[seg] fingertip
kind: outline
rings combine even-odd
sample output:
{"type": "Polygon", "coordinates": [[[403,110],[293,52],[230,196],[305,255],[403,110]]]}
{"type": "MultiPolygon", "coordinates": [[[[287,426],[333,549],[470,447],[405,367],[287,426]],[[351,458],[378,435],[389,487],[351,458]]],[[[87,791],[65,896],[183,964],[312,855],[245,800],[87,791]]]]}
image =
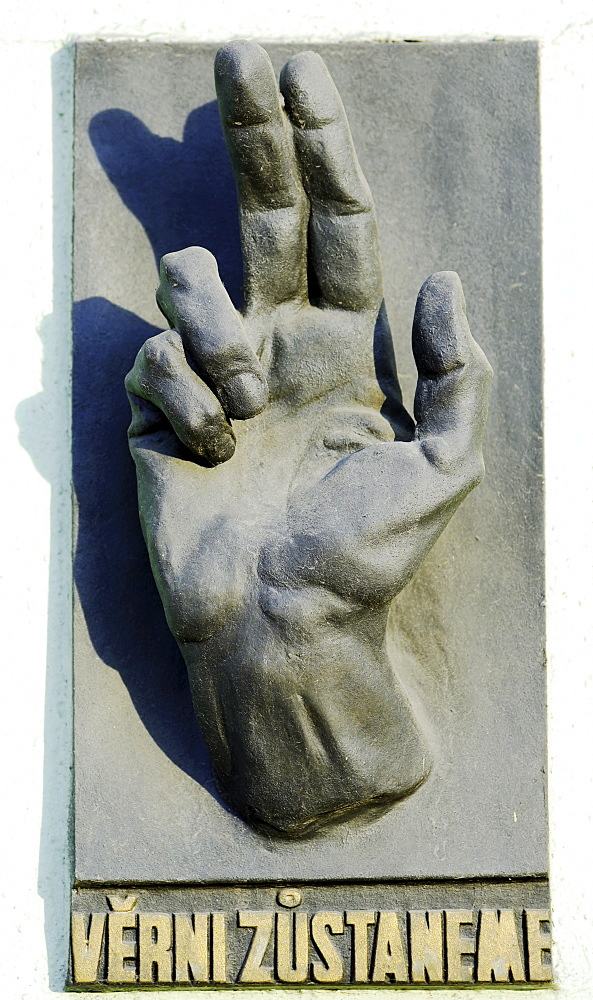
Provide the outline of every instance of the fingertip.
{"type": "Polygon", "coordinates": [[[159,272],[162,280],[174,281],[181,279],[185,280],[193,277],[205,269],[218,272],[218,267],[216,259],[212,253],[203,247],[191,246],[181,250],[167,253],[160,259],[159,272]]]}
{"type": "Polygon", "coordinates": [[[428,277],[421,287],[418,297],[416,310],[422,313],[423,317],[427,318],[432,315],[438,315],[442,318],[447,311],[453,314],[466,314],[466,304],[461,281],[456,271],[445,270],[434,273],[428,277]]]}
{"type": "Polygon", "coordinates": [[[219,105],[224,122],[228,127],[260,124],[267,121],[279,110],[279,97],[273,68],[267,52],[257,43],[241,39],[225,44],[219,49],[215,58],[214,74],[219,105]]]}
{"type": "Polygon", "coordinates": [[[439,377],[462,366],[472,339],[467,322],[465,299],[459,275],[453,271],[441,271],[433,274],[424,282],[418,295],[413,323],[412,342],[413,351],[419,371],[429,377],[439,377]]]}
{"type": "Polygon", "coordinates": [[[222,464],[228,461],[233,457],[236,447],[236,440],[231,428],[221,433],[218,429],[208,434],[203,431],[192,449],[197,455],[203,458],[214,466],[222,464]]]}
{"type": "Polygon", "coordinates": [[[303,128],[319,128],[335,120],[343,111],[342,101],[329,71],[323,59],[317,52],[305,51],[291,58],[282,69],[280,77],[280,90],[284,98],[287,112],[297,126],[303,128]]]}
{"type": "Polygon", "coordinates": [[[331,79],[329,72],[325,63],[320,54],[312,50],[305,50],[293,56],[286,62],[281,71],[280,80],[288,87],[296,85],[304,74],[317,74],[324,79],[331,79]]]}
{"type": "Polygon", "coordinates": [[[267,383],[264,377],[247,372],[233,376],[221,385],[219,391],[220,398],[227,413],[235,419],[248,419],[254,417],[266,407],[269,395],[267,383]]]}
{"type": "MultiPolygon", "coordinates": [[[[236,446],[235,434],[222,409],[219,402],[206,387],[200,387],[199,395],[194,393],[193,398],[185,393],[184,408],[177,413],[172,421],[177,436],[196,456],[215,466],[227,461],[233,456],[236,446]]],[[[173,402],[179,401],[177,396],[173,402]]]]}
{"type": "Polygon", "coordinates": [[[201,247],[189,247],[182,250],[168,253],[161,258],[159,264],[160,283],[156,291],[156,300],[158,307],[172,327],[177,326],[179,321],[178,310],[180,299],[184,292],[199,287],[205,276],[218,276],[218,267],[216,259],[209,251],[201,247]]]}
{"type": "Polygon", "coordinates": [[[223,44],[217,51],[214,64],[215,74],[230,72],[234,74],[245,75],[253,65],[257,65],[263,59],[269,59],[264,48],[257,43],[247,39],[239,38],[223,44]]]}

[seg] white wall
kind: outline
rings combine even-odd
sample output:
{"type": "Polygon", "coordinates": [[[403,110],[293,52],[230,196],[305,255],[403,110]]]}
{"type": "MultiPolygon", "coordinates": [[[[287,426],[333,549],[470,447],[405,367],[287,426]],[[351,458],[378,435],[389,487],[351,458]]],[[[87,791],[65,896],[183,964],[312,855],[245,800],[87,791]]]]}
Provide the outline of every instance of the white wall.
{"type": "MultiPolygon", "coordinates": [[[[1,710],[2,792],[0,907],[0,992],[6,999],[55,997],[63,977],[68,896],[68,818],[70,749],[69,272],[71,163],[67,153],[71,124],[71,58],[64,45],[78,35],[163,37],[214,40],[243,35],[263,40],[537,37],[542,41],[542,76],[546,393],[550,792],[555,962],[560,998],[593,997],[593,516],[593,450],[589,428],[593,403],[592,244],[593,6],[585,0],[504,0],[492,9],[473,0],[414,0],[404,5],[388,0],[318,0],[226,0],[200,5],[193,0],[22,0],[17,9],[2,15],[1,223],[3,331],[0,342],[2,502],[1,608],[3,613],[1,710]]],[[[491,998],[516,995],[515,991],[488,991],[491,998]]],[[[468,996],[445,990],[440,997],[468,996]]]]}

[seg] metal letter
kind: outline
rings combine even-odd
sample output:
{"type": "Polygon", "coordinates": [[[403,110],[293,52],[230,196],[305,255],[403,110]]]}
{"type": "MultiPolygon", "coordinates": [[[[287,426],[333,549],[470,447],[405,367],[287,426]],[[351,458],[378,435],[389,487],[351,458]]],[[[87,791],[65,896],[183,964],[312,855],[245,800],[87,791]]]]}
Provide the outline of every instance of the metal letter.
{"type": "Polygon", "coordinates": [[[227,981],[226,953],[226,913],[220,912],[213,912],[211,916],[212,925],[211,936],[212,964],[212,978],[213,982],[223,983],[227,981]]]}
{"type": "Polygon", "coordinates": [[[534,982],[548,982],[552,980],[551,948],[550,914],[548,910],[538,909],[539,910],[526,909],[525,915],[527,938],[529,981],[534,982]],[[548,959],[547,963],[543,961],[544,956],[548,959]]]}
{"type": "Polygon", "coordinates": [[[311,938],[321,957],[321,962],[313,962],[311,968],[312,977],[315,981],[325,983],[335,983],[341,981],[343,977],[343,961],[329,935],[328,930],[333,934],[344,934],[344,919],[342,914],[337,912],[320,911],[313,914],[311,921],[311,938]]]}
{"type": "Polygon", "coordinates": [[[445,910],[446,928],[447,983],[474,982],[474,977],[476,944],[473,926],[473,912],[469,910],[445,910]],[[472,936],[461,936],[461,927],[472,927],[472,936]],[[469,964],[463,964],[463,957],[470,959],[469,964]]]}
{"type": "Polygon", "coordinates": [[[196,982],[208,982],[209,976],[208,931],[209,913],[197,913],[191,914],[174,913],[175,941],[175,982],[183,983],[196,982]]]}
{"type": "Polygon", "coordinates": [[[87,917],[85,913],[73,912],[71,920],[71,934],[73,969],[74,981],[78,983],[91,983],[97,981],[99,963],[103,941],[106,918],[106,913],[91,913],[89,921],[88,938],[86,930],[87,917]]]}
{"type": "Polygon", "coordinates": [[[443,936],[443,919],[441,911],[409,911],[409,943],[411,966],[411,976],[412,982],[422,982],[439,983],[444,982],[443,936]]]}
{"type": "Polygon", "coordinates": [[[273,913],[269,911],[240,911],[238,915],[238,927],[254,928],[254,932],[239,978],[239,982],[260,983],[273,982],[273,968],[262,965],[263,960],[271,938],[273,927],[273,913]]]}
{"type": "Polygon", "coordinates": [[[107,983],[136,983],[137,969],[137,940],[124,940],[124,931],[137,931],[137,914],[130,912],[109,912],[108,917],[108,945],[107,968],[107,983]],[[130,964],[130,960],[134,960],[134,965],[130,964]]]}
{"type": "Polygon", "coordinates": [[[172,918],[170,914],[160,913],[139,913],[139,982],[144,983],[167,983],[172,982],[172,918]]]}
{"type": "Polygon", "coordinates": [[[385,981],[408,982],[409,978],[407,965],[398,916],[395,912],[384,911],[379,913],[374,945],[371,981],[376,983],[385,981]]]}
{"type": "Polygon", "coordinates": [[[519,944],[515,914],[513,910],[481,910],[478,934],[478,955],[477,982],[525,982],[525,969],[519,944]]]}
{"type": "Polygon", "coordinates": [[[296,983],[304,982],[308,978],[309,964],[309,933],[308,916],[307,912],[277,912],[276,917],[276,973],[281,982],[296,983]]]}
{"type": "Polygon", "coordinates": [[[375,923],[376,915],[374,911],[347,911],[345,915],[345,923],[353,927],[352,942],[352,970],[354,982],[368,982],[368,928],[375,923]]]}

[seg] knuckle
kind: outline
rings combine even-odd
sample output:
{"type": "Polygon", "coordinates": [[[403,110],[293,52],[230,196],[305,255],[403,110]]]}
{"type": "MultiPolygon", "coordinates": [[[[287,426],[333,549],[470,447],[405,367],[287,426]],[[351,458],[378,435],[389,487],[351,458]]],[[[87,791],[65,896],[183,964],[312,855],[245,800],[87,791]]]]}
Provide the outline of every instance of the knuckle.
{"type": "Polygon", "coordinates": [[[163,600],[167,621],[174,636],[179,643],[202,641],[212,637],[224,627],[244,597],[246,583],[238,567],[223,566],[223,570],[206,575],[195,564],[182,560],[176,567],[161,567],[166,585],[163,600]]]}
{"type": "Polygon", "coordinates": [[[485,474],[485,466],[483,458],[480,454],[475,459],[468,469],[468,480],[471,488],[473,488],[481,483],[485,474]]]}
{"type": "Polygon", "coordinates": [[[467,377],[470,382],[471,387],[478,393],[483,392],[488,386],[493,376],[493,370],[485,354],[477,342],[472,339],[469,344],[470,349],[468,357],[465,360],[465,365],[467,372],[467,377]]]}
{"type": "Polygon", "coordinates": [[[454,482],[454,490],[456,494],[470,491],[482,481],[485,471],[484,461],[481,452],[473,448],[469,450],[458,447],[453,443],[434,437],[422,442],[421,448],[426,459],[436,470],[439,474],[454,482]]]}
{"type": "Polygon", "coordinates": [[[136,375],[135,368],[131,368],[133,369],[125,376],[124,383],[125,390],[129,393],[136,393],[137,391],[136,375]]]}
{"type": "Polygon", "coordinates": [[[472,490],[480,484],[484,476],[485,470],[483,459],[481,455],[473,455],[469,456],[465,456],[464,460],[459,464],[459,470],[460,486],[461,492],[468,492],[472,490]]]}
{"type": "Polygon", "coordinates": [[[421,450],[426,460],[442,474],[450,474],[456,472],[459,464],[458,456],[453,456],[450,448],[440,439],[436,435],[423,439],[420,444],[421,450]]]}
{"type": "Polygon", "coordinates": [[[150,374],[156,377],[173,377],[177,375],[180,351],[179,337],[172,331],[167,331],[153,337],[146,341],[142,349],[142,359],[145,367],[150,374]]]}
{"type": "Polygon", "coordinates": [[[212,637],[222,629],[237,606],[241,596],[226,592],[201,591],[192,596],[189,601],[186,593],[172,592],[167,595],[165,609],[169,626],[176,640],[181,643],[203,641],[212,637]]]}

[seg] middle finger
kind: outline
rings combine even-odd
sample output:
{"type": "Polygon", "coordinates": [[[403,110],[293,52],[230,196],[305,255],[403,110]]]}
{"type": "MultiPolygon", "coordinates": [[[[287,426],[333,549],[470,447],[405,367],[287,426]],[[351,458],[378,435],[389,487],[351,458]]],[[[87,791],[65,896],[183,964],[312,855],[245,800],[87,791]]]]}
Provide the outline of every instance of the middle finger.
{"type": "Polygon", "coordinates": [[[238,190],[243,250],[246,310],[271,308],[289,300],[307,301],[307,236],[308,202],[301,183],[293,146],[292,131],[281,105],[273,67],[267,54],[259,45],[246,41],[234,41],[218,50],[215,66],[216,87],[223,128],[238,190]]]}

